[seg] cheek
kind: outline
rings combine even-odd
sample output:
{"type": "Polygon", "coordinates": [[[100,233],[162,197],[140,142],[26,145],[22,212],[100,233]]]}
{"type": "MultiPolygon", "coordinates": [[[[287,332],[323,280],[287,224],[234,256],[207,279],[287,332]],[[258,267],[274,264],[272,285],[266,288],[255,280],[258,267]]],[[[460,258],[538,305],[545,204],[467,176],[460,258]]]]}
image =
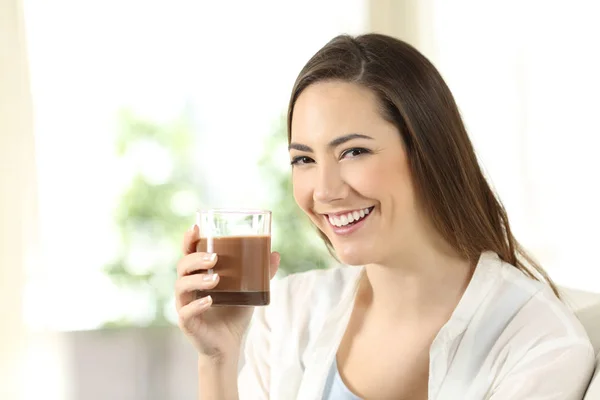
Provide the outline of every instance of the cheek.
{"type": "Polygon", "coordinates": [[[292,173],[293,196],[297,204],[305,213],[312,208],[313,204],[313,190],[310,184],[310,180],[306,178],[306,174],[295,172],[292,173]]]}
{"type": "Polygon", "coordinates": [[[398,181],[397,172],[392,168],[398,168],[388,163],[380,162],[384,160],[373,159],[372,162],[357,163],[347,170],[345,176],[345,181],[349,186],[363,197],[372,199],[384,203],[389,196],[392,186],[396,185],[398,181]]]}
{"type": "Polygon", "coordinates": [[[389,213],[390,211],[394,214],[403,214],[413,207],[414,203],[414,193],[409,170],[407,164],[396,159],[388,160],[380,159],[375,162],[362,164],[360,168],[348,174],[348,182],[361,196],[375,200],[381,203],[384,210],[389,213]]]}
{"type": "Polygon", "coordinates": [[[392,218],[400,217],[405,222],[414,213],[416,202],[413,186],[409,170],[407,165],[397,165],[394,169],[390,169],[385,176],[383,184],[387,186],[391,202],[391,206],[393,214],[392,218]]]}

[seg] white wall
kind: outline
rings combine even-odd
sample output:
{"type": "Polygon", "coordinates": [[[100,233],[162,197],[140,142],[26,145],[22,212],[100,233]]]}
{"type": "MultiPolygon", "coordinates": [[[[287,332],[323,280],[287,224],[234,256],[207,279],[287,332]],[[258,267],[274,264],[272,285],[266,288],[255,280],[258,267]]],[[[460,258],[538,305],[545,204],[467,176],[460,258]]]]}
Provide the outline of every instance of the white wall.
{"type": "Polygon", "coordinates": [[[600,11],[598,2],[579,0],[571,1],[511,0],[494,3],[470,0],[386,1],[371,0],[371,26],[375,30],[397,36],[413,44],[434,62],[446,80],[454,94],[482,164],[507,209],[516,236],[541,262],[559,284],[600,293],[600,261],[595,253],[600,237],[600,191],[599,187],[600,159],[596,154],[600,143],[600,128],[596,116],[600,107],[600,58],[597,51],[600,27],[597,21],[600,11]]]}
{"type": "Polygon", "coordinates": [[[22,291],[28,252],[30,245],[35,244],[35,232],[29,230],[32,226],[30,222],[35,213],[34,203],[35,179],[33,159],[33,134],[31,122],[31,105],[29,89],[28,72],[21,3],[17,0],[0,0],[0,7],[0,398],[17,400],[22,398],[20,369],[24,356],[25,344],[24,340],[25,332],[22,316],[22,291]]]}

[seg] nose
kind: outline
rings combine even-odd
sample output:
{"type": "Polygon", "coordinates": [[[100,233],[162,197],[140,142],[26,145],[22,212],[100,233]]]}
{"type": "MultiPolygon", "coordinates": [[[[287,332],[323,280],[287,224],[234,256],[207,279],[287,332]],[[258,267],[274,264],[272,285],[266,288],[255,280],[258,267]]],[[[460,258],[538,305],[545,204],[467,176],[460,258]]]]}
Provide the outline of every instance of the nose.
{"type": "Polygon", "coordinates": [[[340,169],[334,166],[327,165],[325,166],[321,165],[318,170],[315,179],[313,195],[313,199],[315,202],[328,203],[343,199],[348,196],[348,186],[342,176],[340,169]]]}

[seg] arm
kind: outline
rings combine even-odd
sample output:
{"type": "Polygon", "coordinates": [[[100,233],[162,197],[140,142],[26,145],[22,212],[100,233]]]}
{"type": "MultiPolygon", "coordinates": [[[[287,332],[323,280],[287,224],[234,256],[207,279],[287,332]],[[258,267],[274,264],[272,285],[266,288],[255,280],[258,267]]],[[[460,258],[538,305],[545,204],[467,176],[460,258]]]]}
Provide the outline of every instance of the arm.
{"type": "Polygon", "coordinates": [[[559,346],[547,346],[541,345],[530,350],[493,389],[489,400],[582,400],[594,369],[594,352],[590,344],[586,342],[578,342],[559,346]]]}
{"type": "Polygon", "coordinates": [[[238,375],[240,361],[240,351],[233,352],[231,357],[216,360],[200,357],[198,363],[199,400],[230,400],[247,399],[256,400],[269,398],[269,383],[270,369],[268,356],[270,348],[269,343],[270,329],[267,323],[265,306],[255,310],[245,343],[244,355],[241,360],[243,366],[241,371],[238,375]]]}
{"type": "Polygon", "coordinates": [[[237,379],[238,359],[218,360],[210,360],[199,357],[198,364],[198,375],[199,389],[198,391],[200,400],[208,399],[221,400],[238,400],[238,394],[237,379]]]}

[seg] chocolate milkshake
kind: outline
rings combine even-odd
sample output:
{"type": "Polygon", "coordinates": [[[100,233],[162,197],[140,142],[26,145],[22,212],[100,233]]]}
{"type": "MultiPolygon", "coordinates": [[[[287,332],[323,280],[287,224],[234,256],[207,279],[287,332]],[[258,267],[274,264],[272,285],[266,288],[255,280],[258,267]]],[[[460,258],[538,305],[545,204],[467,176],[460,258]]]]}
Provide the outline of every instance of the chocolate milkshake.
{"type": "Polygon", "coordinates": [[[213,271],[218,274],[220,279],[215,289],[207,291],[199,291],[198,296],[212,295],[214,305],[268,305],[270,300],[269,293],[271,240],[271,236],[225,236],[227,237],[201,238],[197,245],[197,251],[207,252],[209,241],[212,241],[212,251],[219,256],[213,271]]]}

